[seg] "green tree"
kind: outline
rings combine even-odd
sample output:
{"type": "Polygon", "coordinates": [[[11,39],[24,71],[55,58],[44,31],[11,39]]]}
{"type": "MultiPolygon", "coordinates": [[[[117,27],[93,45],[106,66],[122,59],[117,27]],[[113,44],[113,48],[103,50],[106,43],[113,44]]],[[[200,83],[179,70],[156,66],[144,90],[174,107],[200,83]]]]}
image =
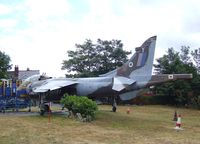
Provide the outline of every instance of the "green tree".
{"type": "Polygon", "coordinates": [[[192,51],[191,52],[192,57],[195,63],[196,67],[198,71],[199,72],[195,75],[194,76],[193,80],[191,85],[192,85],[193,90],[191,96],[191,102],[193,105],[195,107],[200,109],[200,48],[199,48],[197,49],[196,49],[192,51]]]}
{"type": "Polygon", "coordinates": [[[7,76],[7,70],[11,69],[10,61],[11,61],[10,57],[6,54],[5,53],[0,51],[0,78],[7,78],[8,74],[7,76]]]}
{"type": "MultiPolygon", "coordinates": [[[[157,59],[157,64],[154,65],[155,69],[156,70],[158,74],[175,74],[192,73],[195,78],[197,75],[197,70],[191,61],[190,55],[190,48],[188,47],[183,46],[180,53],[171,48],[168,49],[167,54],[163,55],[163,57],[157,59]]],[[[157,91],[159,91],[159,93],[163,95],[168,96],[168,102],[170,102],[172,104],[176,104],[183,105],[191,103],[191,99],[188,95],[189,92],[193,91],[192,83],[193,85],[193,79],[188,81],[181,80],[177,80],[179,81],[165,83],[156,87],[157,91]]]]}
{"type": "Polygon", "coordinates": [[[174,50],[173,48],[169,48],[167,52],[167,54],[163,55],[163,57],[157,59],[157,63],[159,64],[154,64],[155,69],[156,73],[161,74],[167,74],[176,73],[180,71],[180,68],[182,63],[180,59],[179,53],[174,50]]]}
{"type": "MultiPolygon", "coordinates": [[[[86,41],[82,44],[76,44],[76,49],[75,51],[71,51],[71,50],[67,52],[68,56],[68,60],[63,60],[62,67],[63,70],[68,70],[68,72],[75,72],[75,77],[82,77],[97,76],[99,75],[115,69],[119,66],[120,66],[125,62],[127,61],[127,55],[131,53],[130,52],[124,51],[122,42],[119,40],[112,40],[110,41],[98,39],[96,44],[95,42],[95,44],[90,40],[86,39],[86,41]]],[[[68,75],[66,76],[70,76],[72,75],[68,75]]]]}
{"type": "Polygon", "coordinates": [[[181,61],[185,64],[191,63],[190,51],[190,47],[188,46],[182,46],[181,49],[180,57],[181,61]]]}
{"type": "Polygon", "coordinates": [[[198,71],[199,73],[200,71],[200,48],[196,49],[195,50],[191,52],[191,54],[193,57],[193,59],[196,64],[198,71]]]}

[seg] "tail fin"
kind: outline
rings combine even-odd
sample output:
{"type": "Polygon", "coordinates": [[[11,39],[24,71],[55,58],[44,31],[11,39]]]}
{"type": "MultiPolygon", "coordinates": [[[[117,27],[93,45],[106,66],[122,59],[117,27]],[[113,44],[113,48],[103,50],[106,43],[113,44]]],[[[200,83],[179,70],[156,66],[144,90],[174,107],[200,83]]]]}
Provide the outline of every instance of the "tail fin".
{"type": "Polygon", "coordinates": [[[117,76],[121,76],[129,78],[133,78],[136,75],[151,75],[152,73],[152,71],[154,56],[155,49],[156,39],[158,37],[154,36],[146,40],[141,46],[136,48],[135,51],[134,55],[124,64],[119,68],[118,69],[105,74],[100,76],[112,77],[117,76]]]}
{"type": "Polygon", "coordinates": [[[141,46],[136,48],[135,50],[135,54],[130,58],[130,60],[120,67],[117,71],[117,76],[122,76],[131,78],[135,75],[150,75],[152,74],[152,70],[154,57],[155,48],[156,40],[156,36],[153,36],[146,40],[141,46]]]}

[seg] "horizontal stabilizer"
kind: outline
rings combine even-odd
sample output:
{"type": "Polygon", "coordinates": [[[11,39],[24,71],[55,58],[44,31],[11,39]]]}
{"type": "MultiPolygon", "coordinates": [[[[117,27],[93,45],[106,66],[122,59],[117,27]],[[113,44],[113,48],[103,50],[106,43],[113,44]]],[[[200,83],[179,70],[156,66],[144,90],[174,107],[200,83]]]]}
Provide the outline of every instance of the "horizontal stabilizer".
{"type": "Polygon", "coordinates": [[[157,75],[152,75],[151,79],[150,80],[147,85],[147,86],[151,86],[154,85],[164,83],[169,81],[182,80],[192,79],[193,77],[193,75],[191,74],[159,74],[157,75]]]}
{"type": "Polygon", "coordinates": [[[113,85],[112,89],[116,91],[120,91],[124,89],[125,87],[126,89],[126,85],[130,85],[136,82],[135,80],[124,77],[118,76],[119,77],[114,77],[113,85]]]}

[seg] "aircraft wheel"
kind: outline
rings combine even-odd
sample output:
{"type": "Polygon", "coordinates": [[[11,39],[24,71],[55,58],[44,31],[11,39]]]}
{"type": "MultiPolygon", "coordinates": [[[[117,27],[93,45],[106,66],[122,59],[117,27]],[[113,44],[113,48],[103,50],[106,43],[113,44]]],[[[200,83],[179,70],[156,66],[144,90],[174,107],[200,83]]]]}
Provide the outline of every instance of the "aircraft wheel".
{"type": "Polygon", "coordinates": [[[113,113],[114,111],[115,113],[117,109],[114,105],[112,108],[113,113]]]}
{"type": "Polygon", "coordinates": [[[5,113],[5,110],[2,108],[0,111],[0,112],[5,113]]]}
{"type": "Polygon", "coordinates": [[[49,108],[50,109],[48,105],[44,104],[41,106],[40,113],[41,117],[42,116],[46,113],[44,112],[49,112],[49,108]]]}
{"type": "Polygon", "coordinates": [[[40,110],[40,115],[43,116],[45,112],[44,110],[40,110]]]}

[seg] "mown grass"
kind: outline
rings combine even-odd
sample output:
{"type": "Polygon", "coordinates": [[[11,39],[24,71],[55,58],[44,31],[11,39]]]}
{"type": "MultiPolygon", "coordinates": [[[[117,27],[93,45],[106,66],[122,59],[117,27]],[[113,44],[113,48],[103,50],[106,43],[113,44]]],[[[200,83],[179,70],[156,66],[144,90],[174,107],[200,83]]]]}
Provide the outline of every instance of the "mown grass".
{"type": "Polygon", "coordinates": [[[48,122],[48,116],[40,117],[42,116],[28,116],[24,117],[14,116],[0,116],[0,144],[36,144],[47,144],[45,143],[54,144],[62,144],[66,143],[73,144],[92,144],[96,143],[105,144],[116,144],[131,143],[142,144],[146,143],[151,144],[157,143],[170,144],[180,144],[184,143],[193,144],[200,144],[200,111],[196,110],[178,108],[176,109],[182,116],[182,128],[185,130],[177,132],[174,128],[176,122],[172,121],[174,113],[175,108],[171,107],[164,106],[118,106],[118,109],[116,113],[110,112],[111,106],[99,106],[100,111],[97,114],[96,120],[90,123],[85,123],[81,122],[71,119],[69,119],[62,115],[53,115],[51,119],[51,123],[48,122]],[[130,114],[127,114],[126,111],[128,107],[130,108],[130,114]]]}

